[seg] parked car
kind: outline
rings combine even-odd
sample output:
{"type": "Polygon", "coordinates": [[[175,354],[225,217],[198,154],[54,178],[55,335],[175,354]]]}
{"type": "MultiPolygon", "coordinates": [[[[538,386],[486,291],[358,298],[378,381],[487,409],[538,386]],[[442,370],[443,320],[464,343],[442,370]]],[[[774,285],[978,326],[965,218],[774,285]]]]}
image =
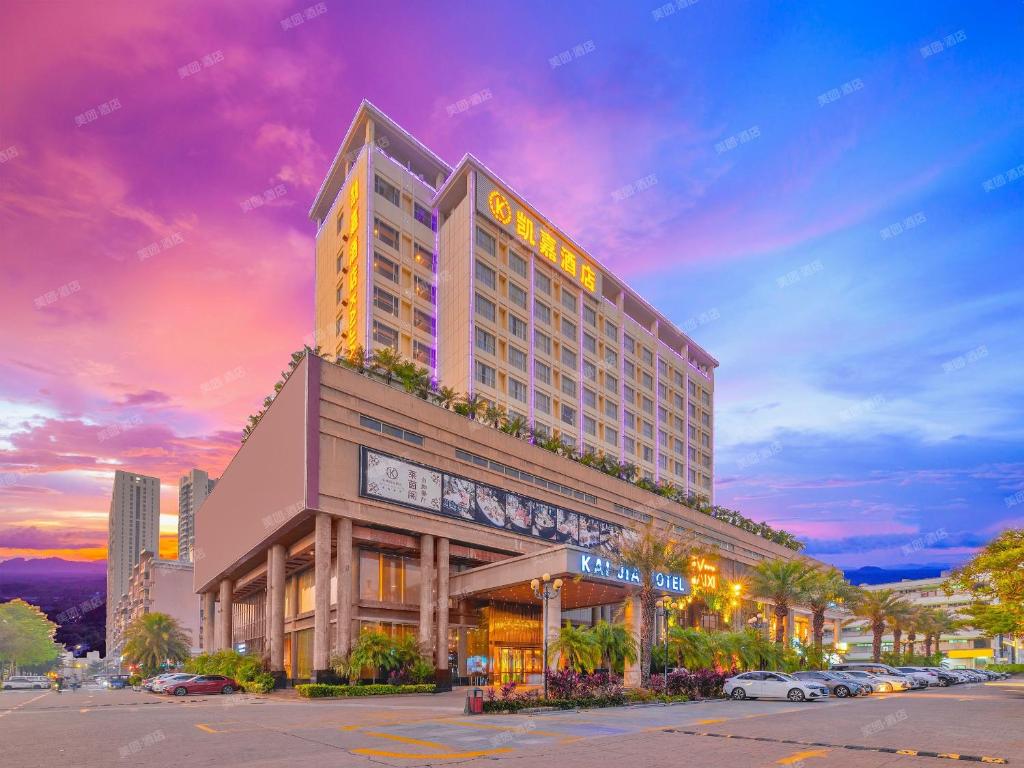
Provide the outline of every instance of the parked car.
{"type": "Polygon", "coordinates": [[[978,670],[964,667],[956,667],[953,671],[960,673],[967,677],[969,682],[980,682],[987,681],[988,677],[978,670]]]}
{"type": "Polygon", "coordinates": [[[110,676],[104,684],[105,688],[114,689],[123,689],[128,687],[128,676],[120,676],[110,676]]]}
{"type": "Polygon", "coordinates": [[[828,673],[839,679],[843,679],[848,681],[852,684],[860,687],[859,695],[869,695],[875,691],[874,686],[867,677],[859,678],[855,677],[847,672],[835,670],[830,670],[828,673]]]}
{"type": "Polygon", "coordinates": [[[765,698],[780,698],[795,701],[815,700],[828,698],[829,690],[826,684],[802,680],[786,673],[769,671],[753,671],[740,674],[726,680],[724,686],[724,693],[735,700],[765,698]]]}
{"type": "Polygon", "coordinates": [[[927,686],[919,681],[915,681],[888,665],[875,662],[849,662],[832,665],[832,669],[851,672],[856,671],[866,672],[892,684],[892,690],[900,691],[927,686]]]}
{"type": "Polygon", "coordinates": [[[19,675],[21,676],[12,676],[3,681],[3,690],[32,689],[39,689],[50,688],[51,682],[47,677],[37,676],[19,675]]]}
{"type": "Polygon", "coordinates": [[[819,683],[828,687],[830,694],[838,698],[845,698],[858,695],[862,687],[859,683],[855,682],[851,679],[837,677],[826,671],[812,671],[795,672],[792,676],[800,680],[819,683]]]}
{"type": "Polygon", "coordinates": [[[191,694],[209,694],[214,693],[229,694],[233,693],[241,687],[234,679],[219,675],[195,675],[186,680],[177,681],[172,685],[164,686],[164,693],[177,696],[185,696],[191,694]]]}
{"type": "Polygon", "coordinates": [[[150,690],[155,693],[163,693],[168,686],[172,686],[177,683],[189,680],[197,676],[191,673],[169,673],[158,677],[152,684],[150,690]]]}
{"type": "Polygon", "coordinates": [[[917,687],[938,686],[938,676],[923,670],[911,667],[896,667],[895,670],[920,683],[917,687]]]}
{"type": "Polygon", "coordinates": [[[935,685],[942,687],[948,687],[959,682],[956,676],[952,675],[948,670],[940,667],[914,667],[910,669],[913,669],[924,672],[935,677],[935,685]]]}
{"type": "Polygon", "coordinates": [[[859,681],[863,680],[869,683],[873,687],[873,692],[884,693],[907,690],[909,688],[909,684],[901,678],[895,678],[878,676],[861,670],[840,670],[847,674],[852,676],[859,681]]]}

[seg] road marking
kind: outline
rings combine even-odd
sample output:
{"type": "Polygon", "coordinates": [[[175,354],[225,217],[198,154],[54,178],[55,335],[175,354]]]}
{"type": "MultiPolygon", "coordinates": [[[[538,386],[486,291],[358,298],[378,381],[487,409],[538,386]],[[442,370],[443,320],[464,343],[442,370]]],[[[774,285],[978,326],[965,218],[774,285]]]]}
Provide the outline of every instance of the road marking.
{"type": "Polygon", "coordinates": [[[796,752],[786,757],[781,758],[775,762],[780,765],[789,765],[800,762],[806,759],[816,757],[823,758],[828,754],[828,750],[822,749],[815,749],[796,752]]]}
{"type": "Polygon", "coordinates": [[[432,760],[445,759],[466,759],[509,752],[513,750],[507,748],[449,753],[409,753],[393,752],[364,748],[352,750],[353,754],[404,759],[428,759],[432,760]]]}
{"type": "MultiPolygon", "coordinates": [[[[447,720],[437,721],[437,722],[466,728],[486,730],[494,730],[516,734],[521,732],[533,735],[553,737],[562,737],[568,735],[563,732],[559,732],[536,729],[523,730],[523,726],[511,726],[447,720]]],[[[577,741],[579,737],[570,737],[577,741]]]]}
{"type": "Polygon", "coordinates": [[[365,732],[366,735],[374,737],[397,741],[403,743],[427,747],[433,749],[446,749],[447,746],[438,742],[412,738],[399,735],[380,732],[365,732]]]}
{"type": "Polygon", "coordinates": [[[220,733],[220,731],[216,730],[205,724],[195,724],[197,728],[204,731],[208,733],[215,734],[220,733]]]}
{"type": "Polygon", "coordinates": [[[82,713],[87,713],[91,710],[87,708],[83,708],[79,710],[81,714],[82,713]]]}
{"type": "Polygon", "coordinates": [[[0,713],[0,718],[2,718],[23,707],[24,707],[33,702],[48,695],[49,691],[47,692],[36,696],[15,706],[12,708],[0,713]]]}
{"type": "Polygon", "coordinates": [[[720,723],[728,721],[726,718],[712,718],[710,719],[703,719],[696,721],[697,724],[702,725],[706,725],[720,723]]]}

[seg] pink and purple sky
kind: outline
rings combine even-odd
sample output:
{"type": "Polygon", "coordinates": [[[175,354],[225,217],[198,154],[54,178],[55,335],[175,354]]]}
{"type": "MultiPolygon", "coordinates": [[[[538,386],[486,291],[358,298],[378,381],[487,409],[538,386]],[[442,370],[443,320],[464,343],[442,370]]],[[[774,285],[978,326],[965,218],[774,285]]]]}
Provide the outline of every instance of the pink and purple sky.
{"type": "Polygon", "coordinates": [[[163,483],[162,552],[173,554],[177,477],[195,465],[218,475],[237,448],[240,430],[312,327],[313,227],[305,214],[360,99],[369,99],[452,164],[469,151],[487,163],[717,357],[717,502],[801,535],[812,554],[843,566],[956,563],[1005,526],[1024,524],[1024,359],[1024,264],[1020,234],[1024,208],[1024,58],[1019,38],[1024,6],[1001,3],[914,2],[829,8],[800,3],[680,2],[666,15],[663,3],[523,3],[510,8],[432,3],[161,2],[13,2],[7,3],[0,35],[0,239],[5,278],[0,284],[0,556],[103,558],[109,496],[115,467],[159,476],[163,483]],[[250,212],[241,203],[276,188],[285,194],[250,212]],[[627,196],[620,191],[652,173],[657,183],[627,196]]]}

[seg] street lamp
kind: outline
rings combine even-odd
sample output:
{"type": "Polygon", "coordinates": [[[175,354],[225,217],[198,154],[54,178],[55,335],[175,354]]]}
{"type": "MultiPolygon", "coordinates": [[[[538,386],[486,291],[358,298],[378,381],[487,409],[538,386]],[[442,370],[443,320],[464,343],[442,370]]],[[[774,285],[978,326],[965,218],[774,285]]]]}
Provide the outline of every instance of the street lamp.
{"type": "Polygon", "coordinates": [[[667,673],[668,651],[668,626],[667,622],[669,611],[682,609],[686,604],[683,600],[675,601],[667,597],[661,597],[656,602],[656,615],[662,617],[663,621],[663,630],[665,651],[663,669],[663,681],[665,688],[665,692],[667,695],[667,673]]]}
{"type": "Polygon", "coordinates": [[[563,585],[562,579],[557,578],[552,581],[550,574],[544,573],[540,579],[534,578],[530,583],[535,596],[542,601],[543,666],[544,688],[544,699],[548,698],[548,633],[547,629],[548,601],[558,595],[563,585]]]}

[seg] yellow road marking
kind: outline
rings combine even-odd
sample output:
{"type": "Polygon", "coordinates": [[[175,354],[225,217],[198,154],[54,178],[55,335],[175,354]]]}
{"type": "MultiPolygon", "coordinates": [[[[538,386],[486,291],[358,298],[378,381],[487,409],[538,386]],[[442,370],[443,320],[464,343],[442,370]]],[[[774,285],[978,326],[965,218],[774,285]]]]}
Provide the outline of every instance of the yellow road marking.
{"type": "Polygon", "coordinates": [[[359,729],[363,726],[355,725],[347,725],[345,726],[341,726],[341,731],[354,731],[359,729]]]}
{"type": "Polygon", "coordinates": [[[725,722],[728,720],[725,718],[719,718],[715,719],[713,718],[711,719],[702,719],[697,721],[696,720],[697,724],[705,725],[725,722]]]}
{"type": "Polygon", "coordinates": [[[939,753],[938,756],[940,758],[945,758],[957,760],[960,758],[960,754],[956,753],[939,753]]]}
{"type": "Polygon", "coordinates": [[[432,760],[443,759],[463,759],[510,752],[510,748],[505,747],[496,749],[448,753],[411,753],[391,752],[364,748],[352,750],[352,754],[356,754],[403,759],[428,759],[432,760]]]}
{"type": "Polygon", "coordinates": [[[905,755],[910,755],[915,756],[918,754],[918,750],[907,749],[897,750],[896,754],[905,755]]]}
{"type": "Polygon", "coordinates": [[[81,710],[80,708],[80,713],[88,713],[90,710],[87,708],[82,708],[81,710]]]}
{"type": "Polygon", "coordinates": [[[803,761],[805,759],[815,757],[823,758],[828,754],[828,750],[821,749],[800,751],[786,757],[781,758],[775,762],[780,765],[789,765],[803,761]]]}
{"type": "Polygon", "coordinates": [[[403,743],[424,746],[433,749],[446,749],[447,746],[438,742],[417,739],[398,735],[379,732],[366,732],[366,735],[386,739],[397,741],[403,743]]]}
{"type": "Polygon", "coordinates": [[[197,728],[206,732],[213,734],[219,733],[220,732],[205,724],[195,724],[197,728]]]}

